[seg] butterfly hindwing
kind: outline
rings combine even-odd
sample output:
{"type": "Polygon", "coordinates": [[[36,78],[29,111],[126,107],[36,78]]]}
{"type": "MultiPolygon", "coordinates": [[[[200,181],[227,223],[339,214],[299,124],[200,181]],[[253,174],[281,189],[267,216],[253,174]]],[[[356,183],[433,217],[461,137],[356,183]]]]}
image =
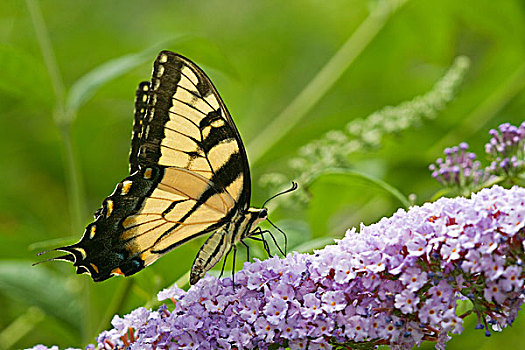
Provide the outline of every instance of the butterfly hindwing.
{"type": "Polygon", "coordinates": [[[183,169],[171,168],[144,168],[125,179],[117,185],[113,193],[104,200],[102,208],[97,211],[94,222],[87,226],[83,237],[78,243],[58,249],[72,254],[66,260],[73,260],[78,273],[89,273],[95,281],[105,280],[113,275],[130,275],[137,272],[157,259],[166,252],[201,234],[213,231],[221,226],[221,220],[235,204],[232,198],[217,191],[207,202],[197,206],[196,198],[201,194],[202,188],[211,185],[207,180],[183,169]],[[187,215],[190,210],[195,207],[192,215],[187,215]]]}

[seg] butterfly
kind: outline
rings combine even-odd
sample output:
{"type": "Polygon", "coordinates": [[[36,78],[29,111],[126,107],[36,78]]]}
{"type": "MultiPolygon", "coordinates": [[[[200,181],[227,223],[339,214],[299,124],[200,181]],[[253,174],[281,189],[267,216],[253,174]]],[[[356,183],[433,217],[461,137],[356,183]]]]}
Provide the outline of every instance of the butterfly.
{"type": "Polygon", "coordinates": [[[249,166],[245,149],[236,126],[216,89],[206,74],[194,63],[181,55],[168,51],[162,51],[155,60],[151,82],[140,82],[136,95],[134,120],[129,161],[130,175],[118,183],[113,193],[104,200],[101,208],[96,211],[94,221],[87,226],[81,239],[78,243],[54,249],[67,254],[52,259],[72,262],[78,274],[87,273],[96,281],[103,281],[115,275],[131,276],[154,262],[163,255],[195,237],[211,233],[198,252],[191,268],[190,283],[194,284],[239,242],[260,233],[255,227],[267,218],[267,209],[250,208],[251,184],[249,166]]]}

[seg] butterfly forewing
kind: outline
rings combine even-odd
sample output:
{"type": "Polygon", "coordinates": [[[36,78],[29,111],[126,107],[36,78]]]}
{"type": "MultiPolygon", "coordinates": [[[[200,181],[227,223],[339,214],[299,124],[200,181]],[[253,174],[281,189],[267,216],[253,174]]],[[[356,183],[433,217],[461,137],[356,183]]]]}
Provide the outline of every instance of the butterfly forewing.
{"type": "Polygon", "coordinates": [[[74,262],[78,273],[89,273],[96,282],[118,274],[129,275],[137,272],[177,246],[197,236],[224,228],[236,214],[248,208],[250,197],[250,176],[246,154],[238,132],[223,102],[207,76],[194,63],[183,57],[168,51],[164,51],[155,59],[152,82],[139,84],[135,104],[135,116],[130,155],[130,176],[118,184],[113,194],[104,200],[103,207],[96,212],[94,222],[88,225],[80,242],[59,249],[70,254],[59,258],[74,262]]]}
{"type": "Polygon", "coordinates": [[[138,163],[144,166],[158,165],[183,168],[199,174],[230,194],[235,201],[244,208],[248,206],[250,195],[250,176],[246,154],[238,132],[223,102],[208,77],[194,63],[183,57],[168,51],[163,51],[159,55],[154,64],[147,114],[144,119],[144,124],[138,156],[138,163]]]}

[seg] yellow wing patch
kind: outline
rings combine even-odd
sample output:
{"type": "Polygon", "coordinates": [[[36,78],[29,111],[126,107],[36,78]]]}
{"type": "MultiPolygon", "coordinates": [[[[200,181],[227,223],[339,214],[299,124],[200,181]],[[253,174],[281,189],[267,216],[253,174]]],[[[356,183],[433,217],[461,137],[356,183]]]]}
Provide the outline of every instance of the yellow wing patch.
{"type": "Polygon", "coordinates": [[[146,252],[165,252],[176,247],[177,243],[186,241],[216,225],[235,207],[235,200],[226,192],[222,192],[203,176],[185,169],[171,167],[166,169],[161,181],[149,197],[145,199],[141,207],[136,214],[128,216],[122,223],[124,230],[120,238],[127,242],[128,250],[133,254],[142,254],[146,252]],[[205,193],[209,193],[201,204],[200,202],[205,193]]]}

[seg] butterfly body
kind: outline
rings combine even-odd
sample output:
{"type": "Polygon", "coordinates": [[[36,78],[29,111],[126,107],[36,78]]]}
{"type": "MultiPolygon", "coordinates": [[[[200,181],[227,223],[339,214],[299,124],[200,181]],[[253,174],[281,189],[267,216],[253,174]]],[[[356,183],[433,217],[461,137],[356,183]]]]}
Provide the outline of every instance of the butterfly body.
{"type": "Polygon", "coordinates": [[[260,209],[250,208],[246,211],[240,211],[233,217],[231,221],[211,235],[200,249],[196,257],[191,270],[190,279],[190,283],[194,284],[212,267],[220,260],[222,256],[227,255],[235,245],[252,234],[252,228],[256,227],[260,222],[265,220],[267,216],[266,208],[260,209]]]}
{"type": "Polygon", "coordinates": [[[130,175],[118,183],[113,193],[104,200],[102,207],[95,214],[95,220],[86,227],[83,237],[78,243],[56,249],[68,253],[54,259],[72,261],[78,273],[88,273],[97,282],[115,275],[131,276],[178,246],[200,235],[213,233],[199,251],[192,268],[190,282],[195,283],[241,240],[250,236],[257,224],[266,219],[266,209],[250,208],[250,175],[246,153],[238,132],[224,104],[210,80],[198,66],[184,57],[168,51],[162,51],[156,59],[151,82],[141,82],[136,94],[135,113],[130,155],[130,175]]]}

